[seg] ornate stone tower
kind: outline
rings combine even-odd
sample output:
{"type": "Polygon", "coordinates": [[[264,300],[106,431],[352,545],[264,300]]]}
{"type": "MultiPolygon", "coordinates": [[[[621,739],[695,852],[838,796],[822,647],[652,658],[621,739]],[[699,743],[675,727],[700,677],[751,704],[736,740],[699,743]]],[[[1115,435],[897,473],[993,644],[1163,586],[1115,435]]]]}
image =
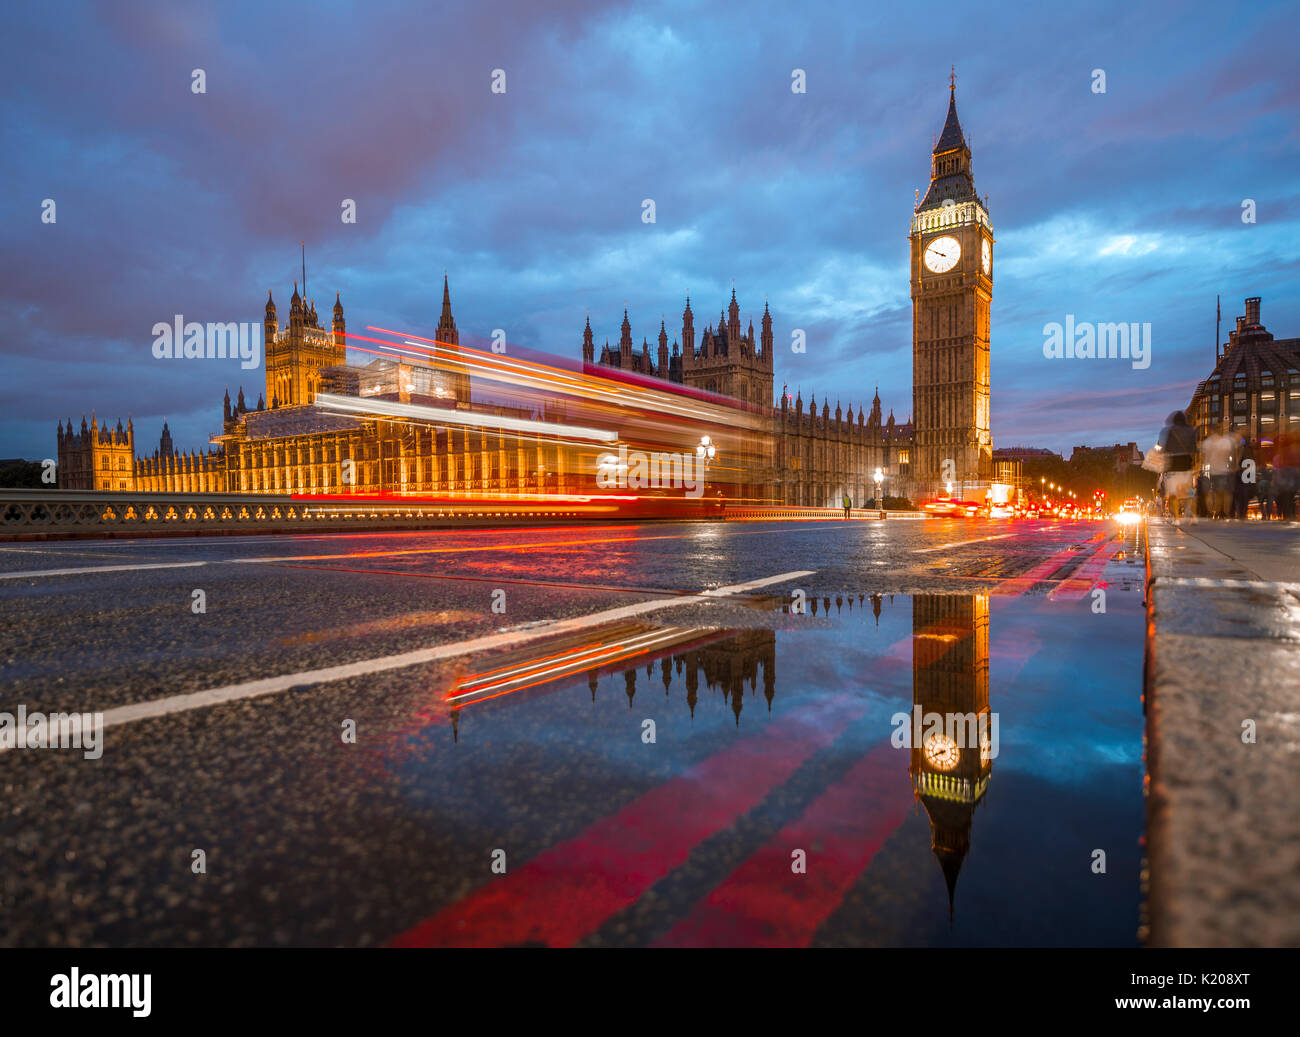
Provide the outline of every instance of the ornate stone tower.
{"type": "Polygon", "coordinates": [[[448,278],[445,272],[441,314],[435,336],[438,343],[438,369],[448,372],[450,389],[459,409],[467,409],[470,405],[471,394],[470,377],[460,353],[458,329],[452,311],[448,278]]]}
{"type": "Polygon", "coordinates": [[[93,414],[89,427],[83,415],[79,433],[75,432],[70,417],[65,430],[61,421],[58,428],[58,488],[100,491],[132,491],[136,489],[135,475],[134,430],[130,418],[124,430],[119,418],[115,429],[106,423],[101,426],[93,414]]]}
{"type": "Polygon", "coordinates": [[[914,306],[913,338],[915,443],[911,469],[919,492],[930,495],[946,494],[946,482],[952,480],[954,496],[992,477],[992,448],[990,428],[990,319],[993,228],[973,183],[971,155],[955,111],[955,73],[950,84],[950,103],[943,131],[933,150],[930,184],[926,195],[915,208],[911,234],[911,294],[914,306]]]}
{"type": "Polygon", "coordinates": [[[298,286],[295,281],[288,327],[278,330],[276,309],[269,291],[264,318],[264,339],[266,378],[266,397],[274,408],[310,404],[320,389],[321,369],[345,363],[346,339],[342,305],[336,298],[332,331],[327,331],[320,326],[313,300],[310,304],[299,296],[298,286]]]}
{"type": "Polygon", "coordinates": [[[765,303],[761,338],[756,337],[751,320],[747,331],[742,330],[740,307],[733,287],[730,305],[720,316],[717,327],[704,329],[698,353],[694,348],[695,332],[689,298],[683,316],[682,341],[683,345],[682,376],[685,385],[723,395],[767,409],[773,406],[773,362],[771,317],[765,303]]]}

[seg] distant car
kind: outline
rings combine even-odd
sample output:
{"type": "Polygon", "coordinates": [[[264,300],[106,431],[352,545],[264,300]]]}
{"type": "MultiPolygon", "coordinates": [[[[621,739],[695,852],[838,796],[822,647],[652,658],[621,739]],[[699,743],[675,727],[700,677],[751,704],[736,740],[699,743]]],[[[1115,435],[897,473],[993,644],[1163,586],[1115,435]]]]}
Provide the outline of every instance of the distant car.
{"type": "Polygon", "coordinates": [[[939,498],[927,502],[922,506],[926,515],[932,517],[975,517],[980,509],[978,502],[960,500],[949,498],[939,498]]]}
{"type": "Polygon", "coordinates": [[[1115,518],[1122,524],[1131,524],[1139,522],[1142,516],[1142,508],[1140,502],[1135,499],[1131,499],[1125,501],[1116,513],[1115,518]]]}
{"type": "Polygon", "coordinates": [[[1001,518],[1010,518],[1016,516],[1016,511],[1011,504],[1002,504],[994,503],[989,505],[989,517],[994,519],[1001,518]]]}

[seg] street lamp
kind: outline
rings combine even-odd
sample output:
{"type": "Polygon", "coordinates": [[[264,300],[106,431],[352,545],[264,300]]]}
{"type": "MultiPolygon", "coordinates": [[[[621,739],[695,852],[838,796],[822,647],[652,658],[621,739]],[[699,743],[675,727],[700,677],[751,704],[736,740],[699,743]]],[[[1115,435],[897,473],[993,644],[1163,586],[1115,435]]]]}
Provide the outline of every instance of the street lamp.
{"type": "Polygon", "coordinates": [[[881,495],[881,486],[883,478],[883,473],[881,467],[876,467],[874,475],[874,480],[876,485],[877,495],[877,506],[878,510],[883,510],[883,503],[881,495]]]}
{"type": "Polygon", "coordinates": [[[696,449],[697,457],[704,464],[706,471],[709,465],[716,453],[716,449],[709,436],[705,435],[701,439],[696,449]]]}
{"type": "MultiPolygon", "coordinates": [[[[709,466],[716,453],[716,449],[709,435],[703,435],[696,449],[697,457],[697,467],[702,463],[704,470],[705,490],[707,494],[707,475],[709,466]]],[[[720,509],[723,502],[719,501],[720,509]]]]}

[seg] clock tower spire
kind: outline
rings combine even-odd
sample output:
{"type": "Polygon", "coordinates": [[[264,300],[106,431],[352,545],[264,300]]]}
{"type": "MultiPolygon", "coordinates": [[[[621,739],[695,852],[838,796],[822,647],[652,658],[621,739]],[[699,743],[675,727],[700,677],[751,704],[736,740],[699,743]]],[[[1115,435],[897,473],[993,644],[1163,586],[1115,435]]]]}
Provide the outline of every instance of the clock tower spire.
{"type": "Polygon", "coordinates": [[[914,306],[913,334],[915,443],[912,469],[919,492],[946,496],[949,482],[955,495],[981,496],[993,472],[990,424],[990,322],[993,227],[974,185],[970,150],[956,112],[954,68],[950,75],[950,97],[946,120],[932,153],[929,189],[914,211],[911,235],[911,294],[914,306]]]}

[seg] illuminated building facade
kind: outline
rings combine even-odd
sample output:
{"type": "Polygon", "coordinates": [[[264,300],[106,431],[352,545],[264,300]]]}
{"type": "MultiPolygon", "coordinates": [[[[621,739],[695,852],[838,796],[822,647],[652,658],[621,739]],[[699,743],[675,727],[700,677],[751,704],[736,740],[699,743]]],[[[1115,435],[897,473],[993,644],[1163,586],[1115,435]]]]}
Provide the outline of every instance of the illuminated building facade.
{"type": "Polygon", "coordinates": [[[1245,299],[1245,314],[1238,317],[1211,375],[1198,385],[1186,410],[1189,424],[1197,428],[1199,439],[1213,431],[1233,432],[1250,438],[1271,441],[1280,432],[1300,433],[1300,338],[1276,340],[1261,323],[1261,297],[1245,299]]]}
{"type": "MultiPolygon", "coordinates": [[[[458,360],[459,338],[445,278],[436,350],[443,362],[433,367],[380,356],[362,367],[344,364],[347,344],[343,305],[336,295],[331,330],[321,328],[313,305],[292,292],[289,323],[279,327],[274,301],[268,294],[264,328],[266,348],[265,391],[254,406],[246,402],[242,387],[233,405],[227,392],[224,400],[222,429],[207,452],[176,453],[167,427],[153,456],[136,457],[133,425],[112,430],[93,421],[79,433],[59,422],[60,487],[68,489],[189,493],[310,494],[407,492],[456,496],[571,492],[579,489],[576,460],[556,443],[492,428],[441,426],[363,415],[340,414],[316,404],[320,392],[464,410],[470,409],[470,375],[458,360]]],[[[532,416],[506,407],[479,407],[489,415],[532,416]]]]}
{"type": "Polygon", "coordinates": [[[57,455],[60,484],[63,488],[96,491],[114,491],[134,489],[134,429],[130,418],[124,429],[119,417],[116,428],[100,424],[93,414],[89,427],[83,415],[80,432],[74,431],[70,417],[66,429],[60,420],[57,433],[57,455]]]}
{"type": "Polygon", "coordinates": [[[859,405],[855,420],[852,406],[846,414],[838,400],[833,416],[826,397],[819,413],[813,396],[806,411],[800,391],[793,400],[783,391],[779,405],[773,406],[773,319],[766,303],[761,320],[761,334],[756,338],[752,319],[743,332],[735,290],[716,326],[705,326],[696,350],[694,316],[688,297],[683,313],[680,340],[669,346],[667,330],[661,320],[656,363],[644,338],[640,352],[633,349],[630,322],[625,309],[618,350],[611,350],[607,340],[597,359],[589,318],[583,333],[582,353],[585,364],[597,368],[611,368],[687,386],[735,400],[749,410],[769,415],[771,435],[757,460],[756,491],[768,499],[792,506],[839,508],[846,494],[857,508],[870,506],[877,498],[876,470],[880,470],[879,496],[910,497],[911,423],[898,424],[892,412],[882,420],[880,395],[876,394],[869,416],[859,405]]]}
{"type": "Polygon", "coordinates": [[[954,76],[946,122],[933,151],[929,189],[914,211],[911,235],[911,294],[913,302],[913,413],[915,425],[915,447],[912,470],[918,489],[930,496],[943,494],[949,481],[965,486],[990,480],[993,474],[990,422],[990,320],[993,231],[986,207],[975,192],[970,153],[956,113],[954,76]]]}

